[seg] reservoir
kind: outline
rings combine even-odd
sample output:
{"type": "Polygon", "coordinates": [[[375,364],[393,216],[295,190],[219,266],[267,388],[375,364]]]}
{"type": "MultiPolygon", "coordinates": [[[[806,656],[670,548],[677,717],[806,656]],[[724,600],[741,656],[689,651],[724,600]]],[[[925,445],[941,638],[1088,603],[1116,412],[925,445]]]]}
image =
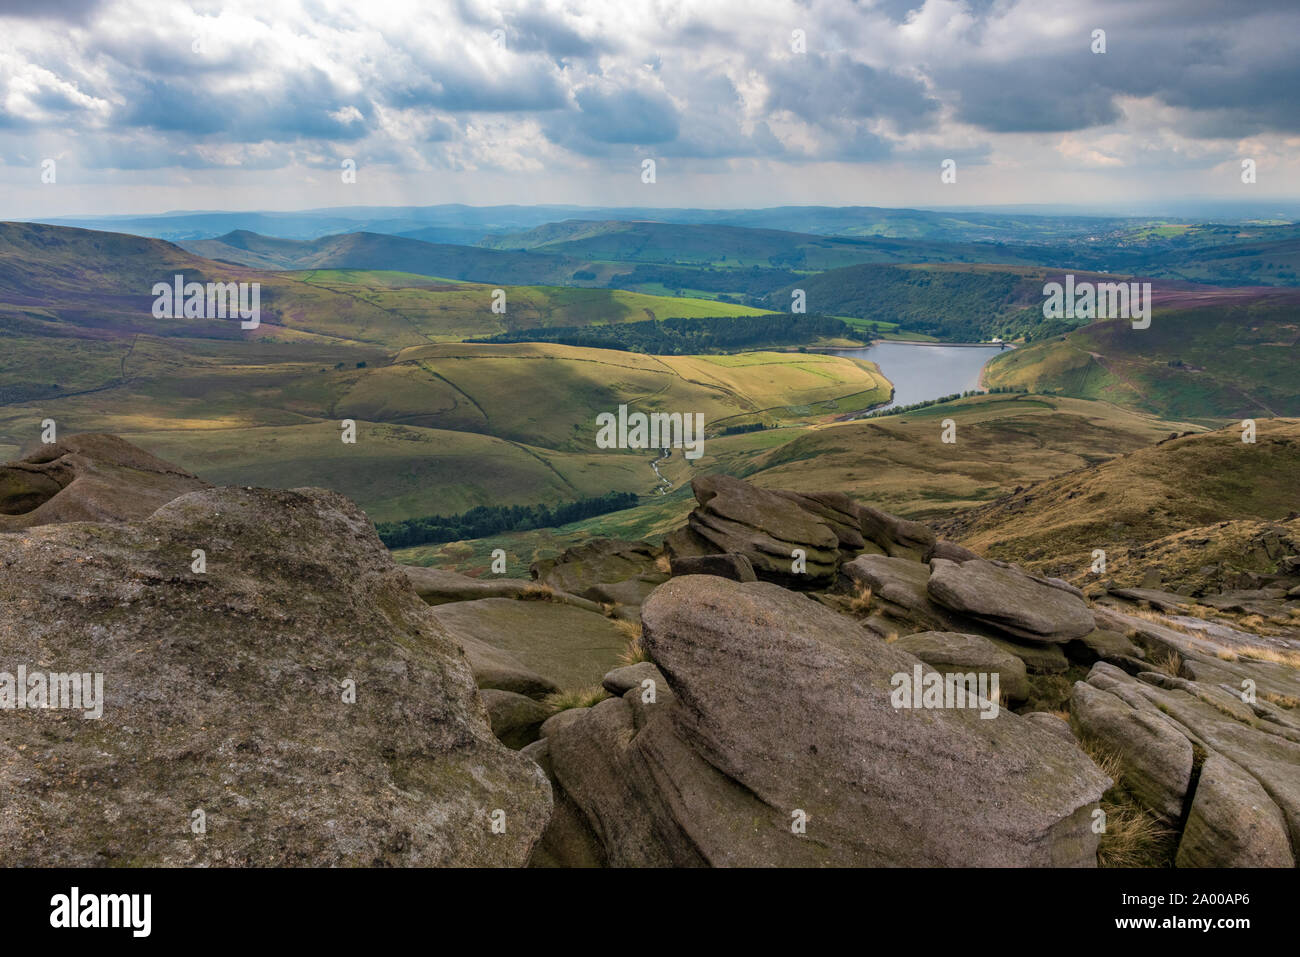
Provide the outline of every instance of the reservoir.
{"type": "Polygon", "coordinates": [[[877,364],[883,374],[894,384],[894,400],[882,409],[906,405],[979,388],[980,370],[989,359],[1003,350],[998,345],[968,345],[927,344],[889,341],[879,341],[868,347],[846,350],[835,350],[835,354],[868,360],[877,364]]]}

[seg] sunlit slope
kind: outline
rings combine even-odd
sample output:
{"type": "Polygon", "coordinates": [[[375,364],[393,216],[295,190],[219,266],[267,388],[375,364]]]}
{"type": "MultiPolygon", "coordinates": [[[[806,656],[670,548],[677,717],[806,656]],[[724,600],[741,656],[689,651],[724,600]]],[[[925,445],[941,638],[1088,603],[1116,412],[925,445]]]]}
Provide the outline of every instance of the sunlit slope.
{"type": "Polygon", "coordinates": [[[1170,417],[1204,419],[1300,415],[1300,364],[1296,363],[1300,341],[1300,296],[1291,291],[1225,290],[1221,295],[1168,298],[1163,306],[1158,299],[1149,329],[1134,329],[1130,321],[1116,320],[1096,322],[1057,337],[994,357],[984,377],[990,386],[1014,386],[1087,398],[1096,398],[1170,417]]]}
{"type": "Polygon", "coordinates": [[[595,416],[626,403],[635,410],[702,413],[708,425],[767,410],[783,418],[833,413],[840,407],[817,408],[843,400],[861,410],[884,401],[889,396],[889,384],[872,364],[829,355],[761,352],[732,356],[660,357],[608,350],[535,343],[489,344],[452,344],[405,349],[391,366],[363,379],[337,404],[340,410],[436,427],[473,429],[557,448],[570,448],[592,442],[595,416]],[[410,406],[397,404],[410,395],[410,406]]]}
{"type": "Polygon", "coordinates": [[[1283,520],[1300,506],[1297,478],[1300,473],[1300,421],[1293,419],[1259,419],[1255,443],[1243,442],[1239,425],[1175,438],[1091,467],[1050,478],[966,514],[950,529],[963,543],[995,555],[1011,555],[1057,567],[1087,568],[1093,550],[1145,543],[1187,529],[1233,520],[1283,520]]]}

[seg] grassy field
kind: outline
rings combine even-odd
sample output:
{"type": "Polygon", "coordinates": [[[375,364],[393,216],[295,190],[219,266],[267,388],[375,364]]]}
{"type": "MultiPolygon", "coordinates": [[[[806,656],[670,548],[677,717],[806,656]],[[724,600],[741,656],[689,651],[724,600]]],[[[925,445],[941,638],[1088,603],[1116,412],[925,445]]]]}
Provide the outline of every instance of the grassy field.
{"type": "MultiPolygon", "coordinates": [[[[786,427],[711,439],[696,468],[701,472],[723,471],[768,487],[809,491],[841,491],[891,512],[927,521],[942,520],[1025,486],[1104,462],[1167,438],[1174,427],[1192,428],[1102,403],[1053,397],[993,395],[968,398],[889,418],[786,427]],[[939,441],[944,418],[955,420],[958,442],[948,446],[939,441]]],[[[404,549],[396,553],[400,561],[452,568],[472,575],[486,569],[492,548],[501,547],[518,567],[594,537],[658,539],[683,523],[695,500],[683,489],[635,508],[597,517],[559,529],[514,533],[480,540],[404,549]]],[[[683,482],[694,472],[679,473],[683,482]]]]}

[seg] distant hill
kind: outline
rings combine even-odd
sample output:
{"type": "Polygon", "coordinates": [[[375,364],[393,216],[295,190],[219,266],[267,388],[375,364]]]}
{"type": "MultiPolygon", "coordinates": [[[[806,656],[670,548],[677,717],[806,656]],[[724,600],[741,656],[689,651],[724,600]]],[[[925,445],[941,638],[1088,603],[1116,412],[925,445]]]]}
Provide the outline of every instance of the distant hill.
{"type": "MultiPolygon", "coordinates": [[[[923,239],[950,242],[1053,242],[1152,222],[1151,218],[1046,214],[1021,211],[937,211],[867,207],[786,206],[761,209],[727,209],[537,205],[469,206],[460,203],[420,207],[336,207],[290,212],[181,211],[148,216],[65,217],[50,221],[55,224],[130,233],[172,240],[206,239],[240,229],[288,238],[313,239],[334,233],[362,231],[410,235],[422,230],[461,230],[458,241],[531,229],[544,224],[573,219],[600,221],[652,221],[683,224],[708,224],[839,236],[923,239]]],[[[417,235],[417,238],[450,241],[449,236],[417,235]]]]}
{"type": "Polygon", "coordinates": [[[349,233],[312,240],[288,240],[237,230],[214,239],[180,242],[181,247],[204,258],[267,269],[334,269],[391,270],[453,279],[521,284],[566,282],[586,265],[583,261],[554,255],[500,251],[467,246],[432,243],[404,237],[363,232],[349,233]]]}
{"type": "Polygon", "coordinates": [[[1171,418],[1202,419],[1300,415],[1300,367],[1296,363],[1300,337],[1300,291],[1265,289],[1202,289],[1198,291],[1174,290],[1157,291],[1150,328],[1136,331],[1127,320],[1098,321],[996,357],[985,370],[985,382],[991,386],[1012,386],[1085,398],[1098,398],[1171,418]]]}
{"type": "MultiPolygon", "coordinates": [[[[1079,578],[1091,565],[1093,548],[1108,551],[1108,576],[1131,577],[1135,572],[1114,562],[1122,549],[1131,549],[1186,530],[1228,521],[1281,521],[1297,510],[1296,477],[1300,472],[1300,420],[1260,420],[1255,444],[1243,443],[1236,427],[1178,437],[1107,461],[1035,483],[961,514],[943,527],[944,534],[993,557],[1014,557],[1042,569],[1079,578]]],[[[1189,540],[1182,547],[1192,551],[1198,544],[1189,540]]]]}
{"type": "Polygon", "coordinates": [[[484,239],[481,244],[492,248],[539,251],[590,260],[646,263],[711,265],[735,268],[764,267],[822,271],[860,263],[983,262],[1040,263],[1040,252],[1031,247],[874,238],[845,238],[779,230],[738,226],[647,222],[570,220],[541,226],[527,232],[484,239]]]}

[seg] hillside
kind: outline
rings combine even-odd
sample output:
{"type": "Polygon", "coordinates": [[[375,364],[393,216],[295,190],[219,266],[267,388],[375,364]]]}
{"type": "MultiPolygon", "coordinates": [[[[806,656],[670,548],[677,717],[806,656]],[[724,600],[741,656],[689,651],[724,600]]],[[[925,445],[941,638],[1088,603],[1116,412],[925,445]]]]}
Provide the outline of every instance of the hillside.
{"type": "Polygon", "coordinates": [[[507,276],[514,283],[554,283],[567,281],[584,266],[584,262],[555,255],[506,252],[475,247],[425,242],[411,238],[363,232],[349,233],[310,240],[280,239],[240,230],[209,240],[186,241],[179,244],[192,253],[210,259],[261,268],[290,270],[327,269],[390,270],[452,279],[496,282],[507,276]]]}
{"type": "Polygon", "coordinates": [[[767,267],[820,271],[862,263],[979,262],[1038,263],[1037,251],[1031,248],[885,238],[843,238],[761,228],[706,224],[571,220],[548,224],[526,232],[484,239],[480,244],[498,250],[529,250],[588,260],[645,263],[711,265],[732,268],[767,267]]]}
{"type": "Polygon", "coordinates": [[[1292,291],[1259,289],[1211,290],[1194,293],[1173,290],[1155,296],[1151,327],[1137,331],[1125,320],[1100,321],[996,357],[984,371],[989,386],[1012,386],[1085,398],[1097,398],[1171,418],[1204,419],[1300,415],[1300,373],[1294,360],[1300,339],[1300,295],[1292,291]]]}
{"type": "MultiPolygon", "coordinates": [[[[1183,564],[1195,567],[1212,561],[1213,539],[1222,532],[1221,522],[1276,522],[1293,518],[1300,507],[1295,476],[1300,475],[1300,421],[1293,419],[1260,419],[1256,444],[1242,443],[1240,429],[1234,426],[1214,431],[1184,435],[1017,489],[991,503],[969,510],[942,526],[945,534],[986,555],[1023,560],[1035,568],[1076,579],[1086,578],[1094,549],[1104,549],[1108,556],[1106,577],[1140,581],[1153,562],[1125,563],[1121,556],[1139,547],[1178,533],[1199,530],[1182,540],[1183,564]]],[[[1245,562],[1245,549],[1228,560],[1245,562]]]]}

